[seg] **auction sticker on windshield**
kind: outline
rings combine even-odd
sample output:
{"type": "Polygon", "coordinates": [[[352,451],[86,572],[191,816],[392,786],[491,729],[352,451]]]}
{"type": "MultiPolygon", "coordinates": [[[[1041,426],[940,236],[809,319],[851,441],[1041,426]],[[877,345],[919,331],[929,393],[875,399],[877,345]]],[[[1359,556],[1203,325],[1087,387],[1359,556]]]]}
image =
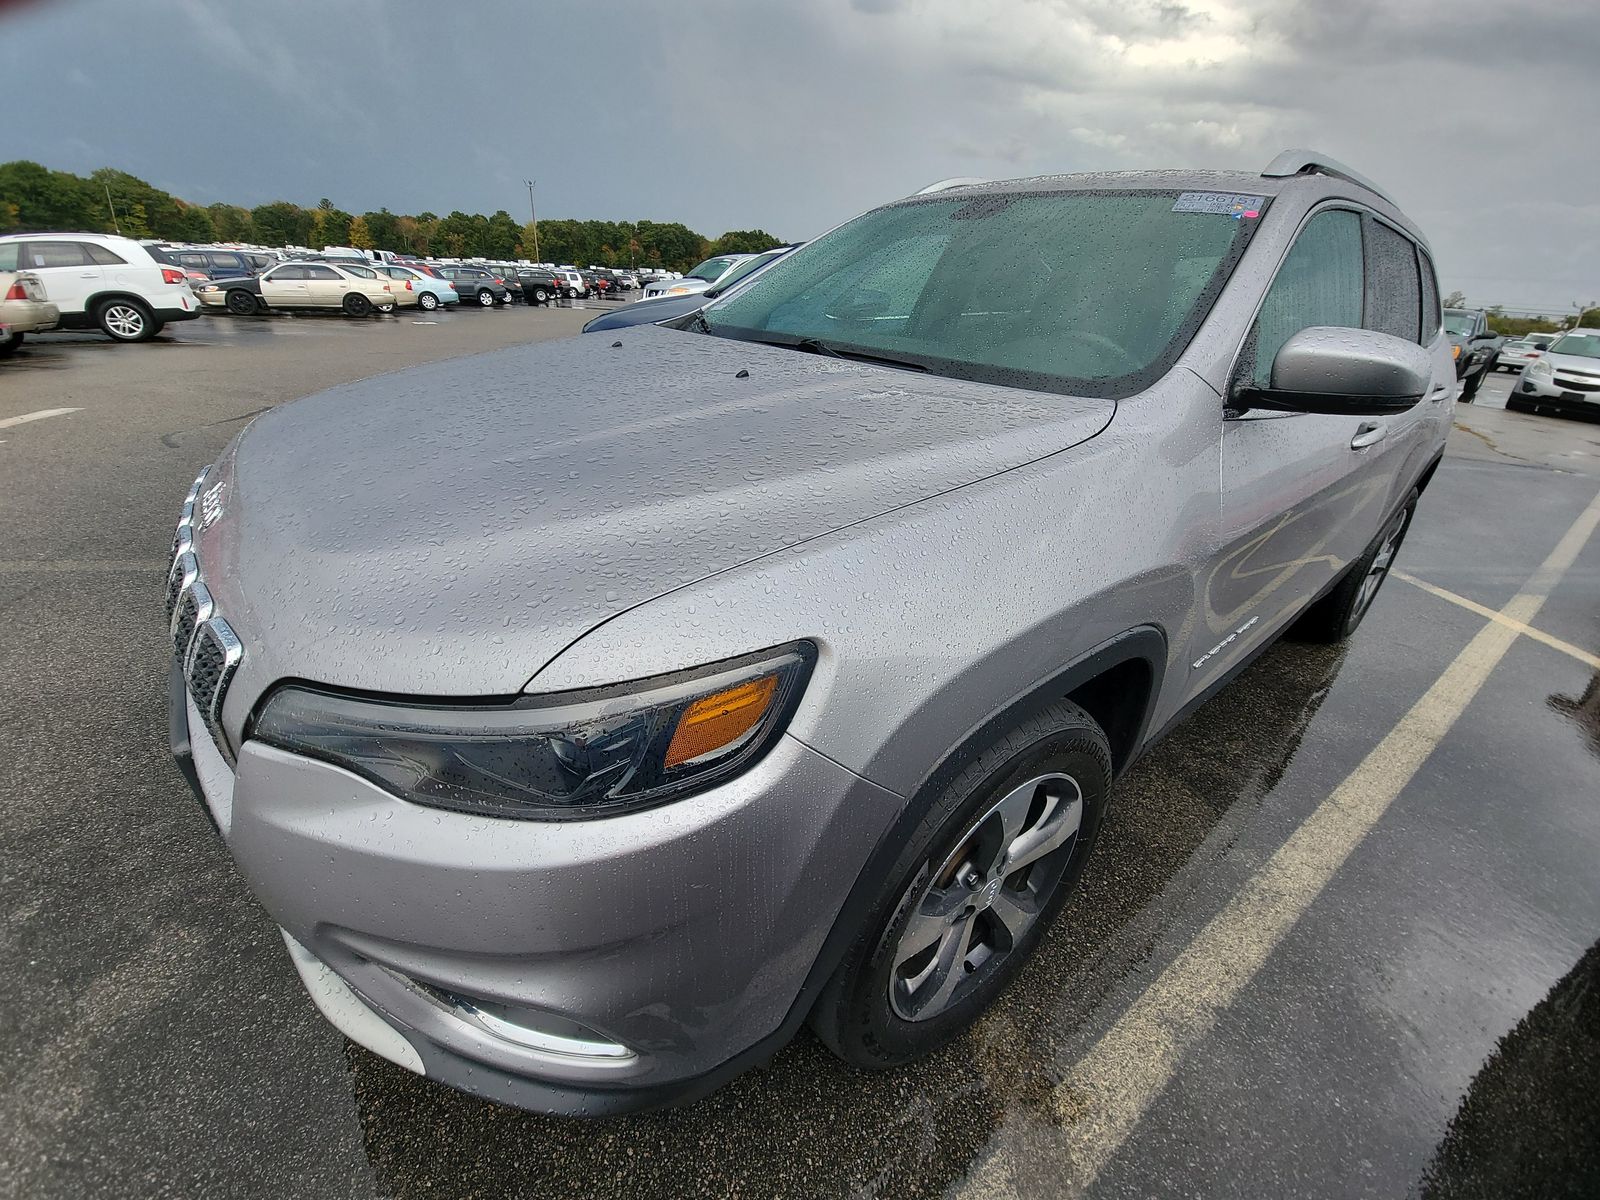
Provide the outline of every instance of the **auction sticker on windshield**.
{"type": "Polygon", "coordinates": [[[1179,195],[1171,210],[1175,213],[1201,213],[1227,215],[1236,219],[1257,217],[1264,202],[1263,196],[1226,193],[1198,192],[1184,192],[1179,195]]]}

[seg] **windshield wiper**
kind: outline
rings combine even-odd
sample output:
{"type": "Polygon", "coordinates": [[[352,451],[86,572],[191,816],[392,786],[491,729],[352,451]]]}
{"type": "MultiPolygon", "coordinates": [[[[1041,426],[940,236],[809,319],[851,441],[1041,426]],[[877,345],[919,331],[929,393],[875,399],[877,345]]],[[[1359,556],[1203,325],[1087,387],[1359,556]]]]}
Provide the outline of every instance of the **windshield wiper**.
{"type": "Polygon", "coordinates": [[[926,372],[928,368],[923,364],[911,361],[854,349],[844,349],[830,345],[814,338],[804,338],[792,343],[786,343],[794,348],[836,358],[873,363],[898,368],[926,372]]]}

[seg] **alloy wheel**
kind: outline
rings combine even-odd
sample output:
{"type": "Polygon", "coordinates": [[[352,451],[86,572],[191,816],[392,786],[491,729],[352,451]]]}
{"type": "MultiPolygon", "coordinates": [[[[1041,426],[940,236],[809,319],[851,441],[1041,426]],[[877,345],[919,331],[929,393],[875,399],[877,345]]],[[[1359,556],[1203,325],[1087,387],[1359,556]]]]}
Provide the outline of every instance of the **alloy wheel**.
{"type": "Polygon", "coordinates": [[[115,337],[132,340],[140,336],[145,330],[145,318],[137,308],[126,304],[112,304],[104,310],[103,319],[106,329],[115,337]]]}
{"type": "Polygon", "coordinates": [[[897,1016],[911,1022],[931,1020],[960,1002],[1005,960],[1045,911],[1073,857],[1084,816],[1083,793],[1071,775],[1054,773],[1036,777],[1010,790],[966,829],[939,867],[921,886],[893,951],[888,989],[891,1007],[897,1016]]]}
{"type": "Polygon", "coordinates": [[[1360,620],[1375,597],[1388,573],[1396,555],[1406,527],[1408,510],[1403,508],[1395,517],[1385,531],[1379,548],[1358,590],[1352,610],[1351,625],[1360,620]]]}

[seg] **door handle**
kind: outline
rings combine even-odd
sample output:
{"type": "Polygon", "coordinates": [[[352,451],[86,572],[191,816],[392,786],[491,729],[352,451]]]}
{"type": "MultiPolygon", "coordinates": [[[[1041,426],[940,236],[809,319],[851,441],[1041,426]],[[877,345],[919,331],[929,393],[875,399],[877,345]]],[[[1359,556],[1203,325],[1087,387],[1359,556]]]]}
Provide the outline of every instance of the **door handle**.
{"type": "Polygon", "coordinates": [[[98,277],[98,272],[84,272],[80,274],[80,278],[91,279],[98,277]]]}
{"type": "Polygon", "coordinates": [[[1377,422],[1363,422],[1359,427],[1350,444],[1352,449],[1362,449],[1375,444],[1380,441],[1386,436],[1388,431],[1387,426],[1377,422]]]}

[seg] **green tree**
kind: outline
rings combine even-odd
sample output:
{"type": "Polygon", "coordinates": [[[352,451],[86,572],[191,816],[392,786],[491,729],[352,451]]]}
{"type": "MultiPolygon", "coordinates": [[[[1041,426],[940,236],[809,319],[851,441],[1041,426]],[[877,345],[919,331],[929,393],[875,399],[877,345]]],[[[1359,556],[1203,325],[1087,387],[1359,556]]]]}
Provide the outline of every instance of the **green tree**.
{"type": "Polygon", "coordinates": [[[177,231],[175,237],[179,240],[196,243],[209,243],[217,239],[214,223],[206,209],[184,204],[179,201],[180,209],[173,226],[177,231]]]}
{"type": "Polygon", "coordinates": [[[255,233],[249,210],[223,203],[217,203],[209,206],[206,210],[212,222],[216,237],[222,241],[239,242],[251,242],[255,240],[255,233]]]}
{"type": "Polygon", "coordinates": [[[1462,292],[1458,290],[1452,292],[1444,298],[1443,305],[1447,308],[1461,308],[1467,306],[1467,296],[1462,292]]]}
{"type": "Polygon", "coordinates": [[[374,248],[374,243],[365,217],[357,214],[350,223],[348,231],[348,244],[353,248],[366,250],[374,248]]]}
{"type": "Polygon", "coordinates": [[[516,256],[521,230],[515,220],[504,210],[498,210],[486,220],[484,232],[484,256],[494,259],[508,259],[516,256]]]}
{"type": "Polygon", "coordinates": [[[784,244],[781,240],[761,229],[730,231],[726,232],[712,243],[709,249],[709,254],[758,253],[784,244]]]}
{"type": "Polygon", "coordinates": [[[283,201],[258,206],[250,211],[251,220],[258,238],[262,244],[271,246],[308,245],[312,230],[312,218],[310,213],[296,205],[283,201]]]}
{"type": "Polygon", "coordinates": [[[0,220],[5,230],[69,230],[100,231],[112,228],[104,194],[97,195],[89,181],[66,172],[54,171],[31,161],[19,160],[0,164],[0,220]]]}
{"type": "MultiPolygon", "coordinates": [[[[385,208],[375,212],[361,214],[374,247],[393,251],[404,248],[398,226],[398,218],[385,208]]],[[[352,227],[352,237],[356,236],[352,227]]]]}

